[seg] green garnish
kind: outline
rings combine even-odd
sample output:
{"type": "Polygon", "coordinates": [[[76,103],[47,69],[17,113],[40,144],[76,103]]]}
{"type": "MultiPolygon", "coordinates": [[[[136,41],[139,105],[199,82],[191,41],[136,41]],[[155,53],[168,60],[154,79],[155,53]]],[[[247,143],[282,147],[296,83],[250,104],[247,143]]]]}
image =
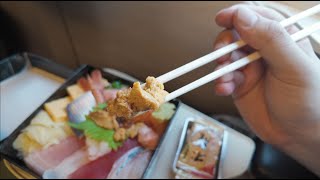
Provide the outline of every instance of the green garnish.
{"type": "Polygon", "coordinates": [[[94,107],[92,111],[95,112],[99,110],[103,110],[107,107],[107,103],[102,103],[98,104],[98,105],[94,107]]]}
{"type": "Polygon", "coordinates": [[[113,81],[112,83],[105,87],[105,89],[120,89],[124,87],[124,85],[120,82],[122,81],[113,81]]]}
{"type": "Polygon", "coordinates": [[[123,85],[122,85],[121,81],[113,81],[112,84],[112,88],[117,89],[121,89],[123,85]]]}
{"type": "Polygon", "coordinates": [[[159,120],[170,120],[175,112],[175,108],[176,108],[174,104],[170,103],[165,103],[161,105],[158,110],[154,111],[152,114],[152,116],[159,120]]]}
{"type": "Polygon", "coordinates": [[[108,143],[109,147],[113,149],[113,150],[117,150],[123,144],[120,142],[116,142],[113,137],[115,132],[112,130],[108,130],[98,126],[98,125],[91,120],[90,120],[87,116],[86,121],[79,123],[75,123],[69,122],[69,125],[74,128],[80,130],[84,131],[85,136],[98,141],[103,141],[108,143]]]}

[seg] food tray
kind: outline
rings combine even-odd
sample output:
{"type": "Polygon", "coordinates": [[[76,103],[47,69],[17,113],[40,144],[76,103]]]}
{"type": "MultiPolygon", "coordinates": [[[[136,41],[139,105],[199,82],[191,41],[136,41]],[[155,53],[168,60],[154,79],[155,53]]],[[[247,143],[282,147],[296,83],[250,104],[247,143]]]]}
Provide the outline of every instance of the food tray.
{"type": "MultiPolygon", "coordinates": [[[[16,129],[14,131],[1,145],[0,150],[0,154],[7,160],[14,165],[18,167],[24,171],[37,178],[42,178],[36,174],[30,169],[26,165],[22,159],[17,156],[18,152],[14,149],[12,145],[14,141],[18,136],[22,130],[28,126],[35,115],[37,115],[40,110],[44,109],[44,103],[67,96],[66,88],[71,85],[75,84],[79,78],[83,77],[95,69],[99,69],[88,65],[84,65],[80,68],[52,95],[39,107],[35,111],[16,129]]],[[[114,81],[119,80],[125,84],[131,85],[133,82],[126,80],[112,74],[105,72],[101,69],[102,76],[110,81],[114,81]]],[[[179,107],[180,101],[174,100],[170,101],[176,105],[176,111],[179,107]]],[[[158,145],[158,149],[162,145],[163,140],[162,137],[167,133],[167,129],[163,136],[162,136],[158,145]]],[[[153,155],[153,156],[157,156],[157,149],[153,155]]],[[[154,158],[152,157],[149,163],[150,165],[154,158]]],[[[167,128],[171,125],[171,120],[167,128]]],[[[151,168],[147,168],[146,173],[151,168]]],[[[174,116],[171,118],[174,119],[174,116]]]]}

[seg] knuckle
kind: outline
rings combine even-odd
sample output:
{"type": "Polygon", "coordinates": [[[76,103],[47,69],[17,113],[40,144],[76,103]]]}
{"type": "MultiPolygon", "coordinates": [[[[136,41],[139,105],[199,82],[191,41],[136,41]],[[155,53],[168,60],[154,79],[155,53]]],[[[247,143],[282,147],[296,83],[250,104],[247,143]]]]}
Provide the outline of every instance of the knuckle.
{"type": "Polygon", "coordinates": [[[282,27],[281,27],[279,23],[275,21],[271,21],[270,23],[266,24],[266,41],[268,42],[272,42],[282,37],[287,35],[287,34],[286,30],[282,27]]]}
{"type": "Polygon", "coordinates": [[[264,47],[269,47],[275,44],[277,44],[278,47],[286,47],[290,45],[291,43],[291,41],[287,41],[291,38],[290,37],[288,38],[289,33],[287,32],[285,28],[284,28],[276,21],[272,21],[268,23],[267,22],[265,29],[264,34],[261,35],[264,36],[264,47]]]}

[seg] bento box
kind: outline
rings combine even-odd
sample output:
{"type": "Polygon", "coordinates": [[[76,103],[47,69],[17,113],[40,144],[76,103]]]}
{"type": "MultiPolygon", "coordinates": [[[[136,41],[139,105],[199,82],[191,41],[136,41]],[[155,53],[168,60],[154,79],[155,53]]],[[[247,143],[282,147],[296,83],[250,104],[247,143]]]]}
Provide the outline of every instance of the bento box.
{"type": "MultiPolygon", "coordinates": [[[[142,178],[152,160],[157,155],[156,151],[162,144],[162,138],[174,119],[175,113],[179,106],[179,100],[174,100],[161,107],[157,110],[144,112],[139,114],[134,117],[134,123],[119,123],[119,129],[114,130],[116,122],[113,121],[97,126],[99,118],[107,116],[102,112],[108,104],[98,99],[101,95],[104,100],[114,97],[119,90],[131,86],[132,82],[126,80],[112,74],[107,73],[100,69],[85,65],[80,68],[51,96],[33,113],[6,139],[1,143],[0,152],[2,157],[23,170],[29,173],[36,178],[87,178],[142,178]],[[95,94],[98,92],[88,91],[84,90],[87,82],[96,80],[100,71],[103,80],[107,85],[103,88],[108,93],[95,94]],[[156,144],[153,140],[152,136],[156,136],[156,144]],[[94,123],[90,122],[92,118],[96,118],[94,123]],[[104,128],[109,126],[113,127],[109,130],[104,128]],[[87,105],[90,105],[90,111],[88,111],[87,105]]],[[[118,123],[121,119],[117,119],[118,123]]]]}

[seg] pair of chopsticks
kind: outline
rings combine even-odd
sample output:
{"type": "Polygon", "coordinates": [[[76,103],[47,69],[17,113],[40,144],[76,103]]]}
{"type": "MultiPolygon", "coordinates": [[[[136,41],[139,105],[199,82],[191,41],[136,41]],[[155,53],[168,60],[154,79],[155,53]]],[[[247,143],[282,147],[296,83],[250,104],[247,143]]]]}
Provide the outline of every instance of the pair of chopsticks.
{"type": "MultiPolygon", "coordinates": [[[[258,60],[261,56],[258,51],[253,53],[230,64],[205,76],[199,79],[176,90],[167,95],[165,101],[169,101],[178,97],[201,86],[227,74],[243,67],[254,61],[258,60]]],[[[162,83],[165,83],[189,72],[204,65],[217,59],[240,48],[245,46],[247,44],[242,40],[238,40],[240,41],[235,42],[217,50],[204,56],[197,59],[178,68],[164,74],[156,78],[162,83]]],[[[320,12],[320,4],[306,10],[280,22],[280,26],[286,27],[295,23],[302,19],[313,15],[320,12]]],[[[295,33],[291,37],[294,41],[298,41],[312,34],[320,29],[320,22],[295,33]]]]}

